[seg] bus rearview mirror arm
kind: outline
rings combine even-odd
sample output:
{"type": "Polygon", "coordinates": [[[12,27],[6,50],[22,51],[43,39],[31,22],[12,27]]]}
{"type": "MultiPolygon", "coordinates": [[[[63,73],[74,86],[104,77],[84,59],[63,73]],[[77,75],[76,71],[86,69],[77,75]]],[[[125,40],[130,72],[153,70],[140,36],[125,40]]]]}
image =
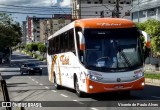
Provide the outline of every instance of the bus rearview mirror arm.
{"type": "Polygon", "coordinates": [[[85,50],[85,43],[84,34],[83,36],[82,32],[78,32],[79,38],[80,50],[85,50]]]}
{"type": "Polygon", "coordinates": [[[144,37],[147,49],[148,48],[150,48],[150,35],[148,34],[144,31],[140,30],[140,35],[141,33],[144,37]]]}

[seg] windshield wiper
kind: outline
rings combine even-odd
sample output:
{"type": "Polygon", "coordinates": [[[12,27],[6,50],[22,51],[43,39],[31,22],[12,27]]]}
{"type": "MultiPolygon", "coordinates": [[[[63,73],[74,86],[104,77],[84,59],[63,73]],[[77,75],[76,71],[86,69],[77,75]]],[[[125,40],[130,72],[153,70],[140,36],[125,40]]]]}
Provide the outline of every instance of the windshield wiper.
{"type": "Polygon", "coordinates": [[[126,55],[122,50],[121,48],[120,50],[120,46],[116,43],[116,46],[118,51],[124,59],[128,66],[131,67],[132,66],[126,55]]]}
{"type": "Polygon", "coordinates": [[[119,50],[119,54],[120,52],[122,56],[125,60],[128,66],[131,67],[132,66],[130,62],[123,51],[121,50],[119,50]]]}

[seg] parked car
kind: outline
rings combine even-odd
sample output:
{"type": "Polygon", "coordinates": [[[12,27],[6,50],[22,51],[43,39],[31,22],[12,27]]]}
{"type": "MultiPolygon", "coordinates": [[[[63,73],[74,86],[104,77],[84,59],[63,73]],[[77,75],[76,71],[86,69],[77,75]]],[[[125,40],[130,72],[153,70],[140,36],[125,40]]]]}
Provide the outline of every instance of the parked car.
{"type": "Polygon", "coordinates": [[[42,72],[42,68],[39,68],[41,67],[37,64],[33,63],[24,63],[26,64],[22,64],[20,68],[21,75],[23,75],[23,73],[28,73],[30,76],[30,74],[39,73],[41,76],[42,72]]]}

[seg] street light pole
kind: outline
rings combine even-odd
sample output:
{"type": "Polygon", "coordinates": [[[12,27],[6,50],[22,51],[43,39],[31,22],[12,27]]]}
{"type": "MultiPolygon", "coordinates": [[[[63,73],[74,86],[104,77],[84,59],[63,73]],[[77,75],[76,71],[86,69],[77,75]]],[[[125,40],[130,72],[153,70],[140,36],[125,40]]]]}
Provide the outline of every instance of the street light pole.
{"type": "Polygon", "coordinates": [[[119,18],[119,0],[116,0],[116,17],[119,18]]]}

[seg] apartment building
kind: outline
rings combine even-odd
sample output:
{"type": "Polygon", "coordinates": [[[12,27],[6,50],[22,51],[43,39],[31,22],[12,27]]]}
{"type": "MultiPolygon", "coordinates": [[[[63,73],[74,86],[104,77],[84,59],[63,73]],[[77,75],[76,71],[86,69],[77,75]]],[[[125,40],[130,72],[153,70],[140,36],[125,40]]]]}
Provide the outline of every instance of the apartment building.
{"type": "Polygon", "coordinates": [[[42,29],[40,32],[40,42],[46,43],[48,37],[52,35],[57,31],[63,27],[71,22],[71,15],[69,14],[54,14],[53,18],[52,19],[40,20],[40,29],[42,29]]]}
{"type": "MultiPolygon", "coordinates": [[[[93,18],[98,17],[96,18],[105,17],[115,17],[116,4],[116,0],[72,0],[72,17],[73,19],[88,18],[93,18]]],[[[132,7],[131,4],[131,0],[119,0],[119,17],[122,18],[131,19],[131,13],[130,15],[131,7],[132,7]]]]}
{"type": "Polygon", "coordinates": [[[27,33],[26,26],[26,21],[23,21],[22,24],[22,44],[26,44],[26,37],[27,33]]]}
{"type": "Polygon", "coordinates": [[[41,32],[40,24],[40,20],[50,19],[52,18],[48,18],[44,17],[45,18],[38,17],[34,17],[36,16],[30,17],[28,16],[26,19],[26,23],[27,21],[26,26],[27,33],[26,37],[26,41],[27,43],[36,42],[40,42],[40,30],[41,32]]]}
{"type": "Polygon", "coordinates": [[[160,0],[132,0],[133,4],[132,15],[132,20],[136,22],[143,22],[147,20],[148,19],[153,18],[159,20],[160,20],[160,0]]]}

